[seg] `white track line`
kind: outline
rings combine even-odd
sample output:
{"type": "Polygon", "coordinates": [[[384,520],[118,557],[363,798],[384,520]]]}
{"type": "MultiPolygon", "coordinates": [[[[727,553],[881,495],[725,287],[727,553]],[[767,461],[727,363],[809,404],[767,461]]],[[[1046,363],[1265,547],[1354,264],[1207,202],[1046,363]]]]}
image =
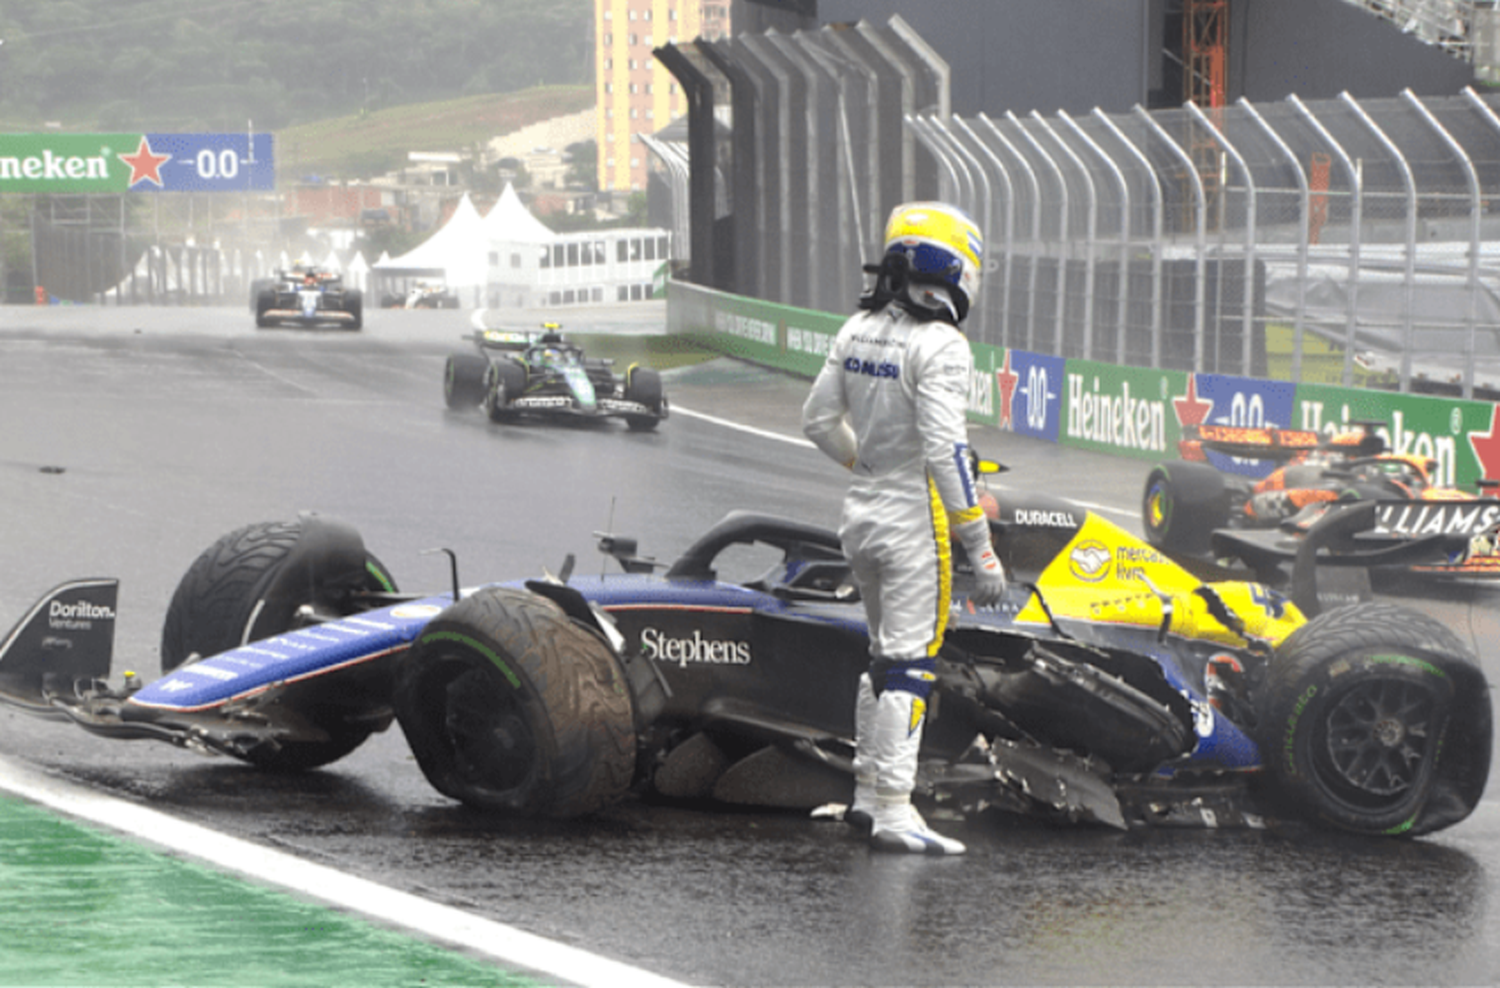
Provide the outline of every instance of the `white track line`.
{"type": "MultiPolygon", "coordinates": [[[[814,448],[814,444],[803,437],[794,437],[762,429],[704,413],[695,411],[673,404],[670,411],[674,415],[680,414],[712,424],[732,429],[752,435],[806,448],[814,448]]],[[[1103,504],[1067,498],[1074,503],[1094,512],[1111,514],[1135,520],[1139,517],[1136,512],[1103,504]]],[[[1014,490],[1015,488],[999,484],[990,484],[991,487],[1001,490],[1014,490]]]]}
{"type": "Polygon", "coordinates": [[[516,969],[580,986],[645,986],[680,988],[681,983],[489,920],[271,849],[51,776],[0,755],[0,789],[54,811],[206,863],[372,919],[516,969]]]}
{"type": "Polygon", "coordinates": [[[815,448],[813,443],[804,437],[795,437],[750,426],[730,420],[684,408],[674,403],[670,409],[672,415],[683,415],[716,425],[732,429],[752,435],[806,448],[815,448]]]}

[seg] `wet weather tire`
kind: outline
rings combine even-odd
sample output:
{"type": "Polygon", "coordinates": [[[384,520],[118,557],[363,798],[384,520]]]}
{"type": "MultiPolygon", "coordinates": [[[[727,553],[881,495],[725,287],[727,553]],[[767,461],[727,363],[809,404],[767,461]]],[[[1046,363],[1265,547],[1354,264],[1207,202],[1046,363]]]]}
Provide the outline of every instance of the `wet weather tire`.
{"type": "Polygon", "coordinates": [[[1142,517],[1146,538],[1154,547],[1194,555],[1206,554],[1210,548],[1209,537],[1213,530],[1227,525],[1229,517],[1228,491],[1222,473],[1207,464],[1178,462],[1156,466],[1149,475],[1143,492],[1142,517]]]}
{"type": "Polygon", "coordinates": [[[501,423],[513,421],[517,415],[510,404],[525,391],[526,371],[520,366],[509,361],[492,363],[489,367],[486,392],[482,403],[491,422],[501,423]]]}
{"type": "Polygon", "coordinates": [[[277,295],[274,289],[264,289],[258,295],[255,302],[256,324],[258,328],[266,328],[276,325],[276,321],[268,317],[267,313],[275,307],[277,295]]]}
{"type": "Polygon", "coordinates": [[[1466,817],[1479,801],[1488,774],[1492,740],[1492,712],[1486,680],[1472,652],[1445,626],[1422,613],[1381,602],[1347,607],[1321,614],[1290,636],[1274,655],[1258,705],[1256,739],[1262,751],[1272,798],[1284,809],[1334,828],[1372,835],[1413,836],[1446,827],[1466,817]]]}
{"type": "Polygon", "coordinates": [[[628,370],[624,392],[625,400],[635,402],[651,410],[652,415],[626,415],[627,427],[633,431],[653,431],[665,416],[666,402],[659,373],[653,369],[633,366],[628,370]]]}
{"type": "MultiPolygon", "coordinates": [[[[382,563],[366,550],[356,531],[336,520],[306,513],[294,521],[252,524],[228,533],[199,555],[178,584],[165,617],[160,650],[162,670],[167,673],[193,658],[210,656],[299,627],[298,608],[310,604],[324,612],[353,613],[346,602],[352,590],[395,592],[396,586],[382,563]]],[[[360,745],[374,729],[366,724],[345,723],[340,710],[331,708],[315,718],[329,736],[328,741],[284,743],[277,748],[261,747],[244,756],[246,761],[266,769],[284,771],[310,769],[339,759],[360,745]]]]}
{"type": "Polygon", "coordinates": [[[551,600],[516,588],[489,588],[462,600],[431,621],[396,668],[396,714],[422,772],[437,790],[476,809],[519,817],[571,818],[594,812],[619,800],[632,783],[636,758],[632,700],[617,659],[594,633],[576,624],[551,600]]]}
{"type": "Polygon", "coordinates": [[[343,310],[353,317],[348,325],[349,329],[357,331],[362,329],[363,321],[363,307],[362,292],[356,289],[350,289],[344,293],[343,310]]]}
{"type": "Polygon", "coordinates": [[[489,361],[481,355],[473,353],[455,353],[449,355],[445,364],[444,383],[444,396],[448,408],[457,410],[474,408],[484,399],[489,361]]]}

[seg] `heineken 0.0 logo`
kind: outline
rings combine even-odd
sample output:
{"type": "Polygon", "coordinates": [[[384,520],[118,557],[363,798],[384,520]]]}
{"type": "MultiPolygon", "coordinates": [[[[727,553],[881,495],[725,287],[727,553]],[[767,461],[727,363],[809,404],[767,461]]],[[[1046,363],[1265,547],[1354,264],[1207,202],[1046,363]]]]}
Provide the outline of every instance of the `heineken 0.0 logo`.
{"type": "Polygon", "coordinates": [[[96,134],[28,133],[0,135],[0,192],[60,194],[117,193],[132,191],[199,192],[230,191],[273,191],[275,186],[272,134],[96,134]]]}

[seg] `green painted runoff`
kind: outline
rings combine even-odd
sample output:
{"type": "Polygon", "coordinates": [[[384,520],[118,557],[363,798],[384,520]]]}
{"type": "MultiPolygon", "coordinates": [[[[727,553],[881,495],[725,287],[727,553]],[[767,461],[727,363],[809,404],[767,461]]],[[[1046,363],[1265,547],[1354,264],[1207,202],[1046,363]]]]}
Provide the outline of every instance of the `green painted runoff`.
{"type": "Polygon", "coordinates": [[[5,932],[0,939],[0,985],[34,988],[85,985],[183,985],[270,988],[313,985],[408,986],[535,986],[537,982],[358,918],[305,901],[280,891],[251,884],[64,819],[23,801],[0,796],[0,914],[5,932]]]}

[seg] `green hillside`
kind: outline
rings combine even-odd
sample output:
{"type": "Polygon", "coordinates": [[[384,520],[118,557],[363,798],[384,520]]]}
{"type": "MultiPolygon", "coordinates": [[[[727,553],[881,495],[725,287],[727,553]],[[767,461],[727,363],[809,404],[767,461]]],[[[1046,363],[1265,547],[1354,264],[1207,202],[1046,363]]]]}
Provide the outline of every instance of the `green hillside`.
{"type": "Polygon", "coordinates": [[[536,122],[581,112],[595,104],[592,86],[540,86],[514,93],[481,95],[437,102],[413,104],[296,125],[276,132],[277,157],[284,174],[298,176],[310,174],[347,179],[365,178],[401,167],[408,151],[463,151],[536,122]]]}
{"type": "Polygon", "coordinates": [[[337,115],[543,86],[588,84],[593,76],[593,2],[587,0],[358,0],[114,0],[15,0],[0,3],[0,129],[37,130],[51,122],[68,131],[240,132],[251,122],[257,130],[272,131],[337,115]]]}

